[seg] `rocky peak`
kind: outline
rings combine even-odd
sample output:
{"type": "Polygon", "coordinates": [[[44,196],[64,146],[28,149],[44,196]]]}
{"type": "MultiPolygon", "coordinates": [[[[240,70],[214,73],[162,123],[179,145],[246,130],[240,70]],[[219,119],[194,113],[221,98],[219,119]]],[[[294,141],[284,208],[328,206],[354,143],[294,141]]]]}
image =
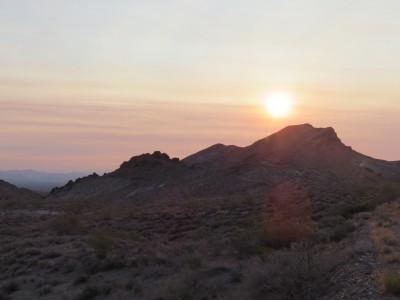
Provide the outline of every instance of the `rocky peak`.
{"type": "Polygon", "coordinates": [[[133,167],[137,167],[146,165],[150,165],[161,164],[165,162],[177,162],[180,160],[177,158],[173,158],[171,159],[168,154],[160,152],[161,151],[156,151],[152,153],[154,154],[147,153],[137,156],[132,157],[129,161],[126,161],[121,164],[120,169],[128,168],[133,167]]]}

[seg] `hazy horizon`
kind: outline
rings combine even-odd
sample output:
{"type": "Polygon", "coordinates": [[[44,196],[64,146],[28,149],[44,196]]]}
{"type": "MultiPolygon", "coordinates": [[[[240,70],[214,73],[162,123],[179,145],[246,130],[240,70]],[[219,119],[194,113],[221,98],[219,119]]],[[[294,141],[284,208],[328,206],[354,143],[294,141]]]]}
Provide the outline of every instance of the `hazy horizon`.
{"type": "Polygon", "coordinates": [[[29,169],[52,172],[101,172],[114,170],[124,161],[135,155],[158,150],[182,158],[217,143],[246,146],[289,125],[309,123],[316,127],[333,127],[343,143],[364,154],[386,160],[400,160],[400,144],[397,138],[400,127],[400,88],[397,81],[400,76],[400,21],[398,14],[400,3],[394,0],[374,1],[258,1],[145,1],[85,1],[0,1],[1,46],[0,51],[0,170],[29,169]],[[293,94],[295,101],[291,113],[281,118],[270,117],[260,102],[265,94],[275,90],[285,90],[293,94]]]}

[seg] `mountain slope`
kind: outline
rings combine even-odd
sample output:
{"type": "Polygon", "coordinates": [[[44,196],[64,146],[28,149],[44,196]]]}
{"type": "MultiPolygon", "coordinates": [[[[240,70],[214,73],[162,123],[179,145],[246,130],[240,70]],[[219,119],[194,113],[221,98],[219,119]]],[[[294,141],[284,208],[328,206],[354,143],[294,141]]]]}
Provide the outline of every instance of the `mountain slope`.
{"type": "Polygon", "coordinates": [[[371,158],[355,151],[343,144],[332,128],[315,128],[308,124],[287,127],[278,132],[258,141],[247,147],[227,146],[217,144],[194,154],[181,161],[169,158],[167,154],[156,152],[133,157],[113,172],[100,176],[96,174],[70,182],[62,188],[55,188],[49,197],[66,199],[99,198],[118,200],[128,199],[137,200],[174,198],[179,199],[198,197],[225,197],[229,195],[244,193],[257,194],[265,194],[268,189],[281,181],[293,181],[314,191],[345,189],[351,186],[376,183],[383,179],[400,180],[400,167],[398,162],[388,162],[371,158]]]}
{"type": "Polygon", "coordinates": [[[36,200],[40,198],[40,195],[27,189],[21,188],[19,188],[5,181],[1,180],[0,181],[0,201],[9,200],[36,200]]]}
{"type": "Polygon", "coordinates": [[[270,136],[260,140],[247,147],[227,146],[220,144],[211,147],[184,158],[183,162],[192,165],[206,163],[217,165],[230,166],[245,164],[264,164],[272,166],[291,167],[320,168],[355,168],[353,169],[363,168],[389,179],[400,180],[400,162],[391,162],[375,159],[354,151],[351,147],[344,145],[338,137],[333,128],[315,128],[309,124],[296,125],[289,126],[270,136]]]}

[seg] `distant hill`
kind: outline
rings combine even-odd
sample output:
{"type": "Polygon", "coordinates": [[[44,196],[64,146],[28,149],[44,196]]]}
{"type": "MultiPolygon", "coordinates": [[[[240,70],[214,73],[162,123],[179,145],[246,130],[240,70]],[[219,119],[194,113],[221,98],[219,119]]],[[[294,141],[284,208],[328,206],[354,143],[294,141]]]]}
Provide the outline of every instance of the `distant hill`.
{"type": "Polygon", "coordinates": [[[26,200],[31,201],[40,199],[40,195],[27,189],[23,188],[19,188],[5,181],[1,180],[0,181],[0,201],[9,200],[26,200]]]}
{"type": "Polygon", "coordinates": [[[400,162],[392,162],[375,159],[357,152],[342,143],[333,128],[316,128],[309,124],[301,124],[287,127],[278,132],[260,140],[247,147],[227,146],[220,144],[215,145],[189,156],[181,161],[170,158],[167,154],[157,151],[152,154],[144,154],[133,157],[113,172],[100,176],[96,174],[70,182],[63,187],[52,190],[50,197],[64,199],[101,198],[113,200],[180,199],[211,197],[225,197],[230,195],[247,194],[265,195],[270,188],[282,181],[291,181],[306,187],[316,193],[320,191],[326,194],[351,187],[379,182],[383,180],[400,181],[400,162]]]}
{"type": "Polygon", "coordinates": [[[0,171],[0,178],[17,186],[17,187],[30,189],[31,190],[41,192],[49,192],[53,188],[57,186],[65,185],[69,180],[74,180],[77,178],[87,175],[87,174],[79,172],[63,173],[52,173],[42,172],[30,170],[12,170],[8,171],[0,171]]]}

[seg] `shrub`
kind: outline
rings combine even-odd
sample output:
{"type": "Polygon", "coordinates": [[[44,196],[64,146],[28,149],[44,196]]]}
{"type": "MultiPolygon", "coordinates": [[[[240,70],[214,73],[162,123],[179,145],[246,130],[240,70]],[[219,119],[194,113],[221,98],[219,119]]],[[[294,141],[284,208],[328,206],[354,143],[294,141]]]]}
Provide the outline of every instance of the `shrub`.
{"type": "Polygon", "coordinates": [[[339,241],[346,237],[349,233],[353,232],[356,228],[351,222],[347,221],[337,225],[330,233],[329,240],[334,241],[339,241]]]}
{"type": "Polygon", "coordinates": [[[50,222],[50,227],[54,230],[55,230],[58,235],[73,235],[78,234],[83,232],[81,225],[77,217],[73,216],[60,216],[55,219],[51,221],[50,222]]]}
{"type": "Polygon", "coordinates": [[[288,219],[290,220],[273,221],[271,222],[266,222],[266,227],[265,231],[266,237],[266,245],[274,248],[289,247],[293,243],[297,243],[304,240],[310,236],[313,230],[311,224],[307,223],[303,223],[297,220],[288,219]]]}
{"type": "Polygon", "coordinates": [[[265,230],[267,245],[275,248],[288,247],[293,243],[297,243],[310,237],[313,230],[313,223],[311,218],[312,214],[312,206],[308,194],[303,188],[292,182],[285,182],[276,186],[271,192],[268,199],[268,204],[271,209],[271,214],[270,218],[264,221],[265,230]]]}
{"type": "Polygon", "coordinates": [[[104,271],[109,271],[123,268],[127,265],[126,262],[123,257],[115,256],[111,257],[103,258],[93,257],[89,257],[84,261],[83,266],[83,271],[87,273],[88,274],[93,274],[104,271]]]}
{"type": "Polygon", "coordinates": [[[80,295],[78,296],[78,300],[94,299],[95,297],[99,295],[99,291],[97,287],[95,286],[86,286],[82,291],[80,295]]]}
{"type": "Polygon", "coordinates": [[[78,285],[84,283],[85,283],[89,280],[89,276],[85,275],[80,275],[74,280],[73,284],[76,285],[78,285]]]}
{"type": "Polygon", "coordinates": [[[176,300],[191,299],[191,292],[185,284],[181,282],[175,282],[165,286],[162,291],[162,296],[158,299],[172,300],[176,300]]]}
{"type": "Polygon", "coordinates": [[[49,286],[45,286],[41,288],[38,293],[41,296],[46,295],[52,292],[52,288],[49,286]]]}
{"type": "Polygon", "coordinates": [[[329,273],[340,263],[338,257],[330,253],[325,255],[317,249],[306,245],[301,245],[295,250],[288,250],[277,252],[272,255],[267,259],[264,272],[258,274],[253,282],[254,284],[253,288],[255,299],[321,299],[325,293],[330,283],[330,278],[329,273]]]}
{"type": "Polygon", "coordinates": [[[267,234],[264,228],[259,228],[261,229],[247,230],[243,231],[237,234],[235,237],[231,238],[231,243],[235,251],[236,251],[240,258],[245,258],[252,255],[259,255],[270,252],[271,248],[268,245],[267,234]]]}
{"type": "Polygon", "coordinates": [[[89,241],[90,246],[92,246],[96,253],[97,257],[102,258],[106,257],[110,249],[114,247],[115,243],[112,237],[108,234],[104,232],[97,232],[99,233],[95,233],[89,241]]]}
{"type": "Polygon", "coordinates": [[[392,271],[386,271],[382,273],[381,279],[386,293],[389,293],[397,296],[400,295],[400,274],[396,272],[392,271]]]}
{"type": "Polygon", "coordinates": [[[203,267],[203,261],[201,257],[197,255],[194,255],[189,258],[188,258],[186,262],[188,266],[191,270],[197,270],[203,267]]]}
{"type": "Polygon", "coordinates": [[[15,292],[19,290],[19,285],[14,281],[9,281],[2,286],[2,290],[3,290],[5,294],[10,294],[15,292]]]}

